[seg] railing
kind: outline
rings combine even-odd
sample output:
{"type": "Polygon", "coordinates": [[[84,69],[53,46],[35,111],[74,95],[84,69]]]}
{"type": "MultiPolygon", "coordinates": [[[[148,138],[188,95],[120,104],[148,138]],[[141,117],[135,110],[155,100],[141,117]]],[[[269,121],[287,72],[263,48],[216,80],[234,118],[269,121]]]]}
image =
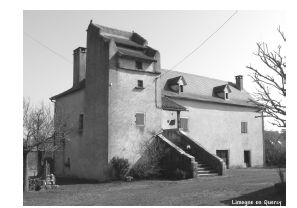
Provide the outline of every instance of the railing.
{"type": "Polygon", "coordinates": [[[225,175],[226,168],[226,164],[225,163],[222,159],[206,150],[203,146],[194,140],[188,135],[184,132],[181,130],[179,130],[179,132],[181,136],[181,140],[183,140],[183,144],[185,142],[191,146],[191,155],[193,155],[196,159],[197,162],[202,161],[206,163],[208,165],[220,175],[225,175]]]}

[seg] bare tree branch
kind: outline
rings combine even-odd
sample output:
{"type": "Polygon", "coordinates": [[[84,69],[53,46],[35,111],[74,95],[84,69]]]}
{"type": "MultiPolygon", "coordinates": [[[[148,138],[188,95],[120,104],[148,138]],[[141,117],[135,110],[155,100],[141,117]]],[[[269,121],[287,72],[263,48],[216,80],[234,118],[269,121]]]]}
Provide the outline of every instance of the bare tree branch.
{"type": "MultiPolygon", "coordinates": [[[[286,95],[286,66],[285,57],[281,53],[281,46],[278,46],[277,50],[270,51],[266,43],[257,43],[258,51],[255,55],[258,56],[262,63],[270,70],[269,74],[264,74],[264,72],[257,69],[251,66],[251,65],[246,67],[253,72],[249,75],[257,87],[256,91],[253,95],[253,99],[249,100],[258,106],[263,110],[263,115],[259,117],[271,118],[275,121],[269,123],[279,127],[286,127],[286,107],[283,103],[283,99],[285,99],[286,95]]],[[[279,26],[278,30],[284,42],[286,41],[285,35],[281,31],[279,26]]]]}

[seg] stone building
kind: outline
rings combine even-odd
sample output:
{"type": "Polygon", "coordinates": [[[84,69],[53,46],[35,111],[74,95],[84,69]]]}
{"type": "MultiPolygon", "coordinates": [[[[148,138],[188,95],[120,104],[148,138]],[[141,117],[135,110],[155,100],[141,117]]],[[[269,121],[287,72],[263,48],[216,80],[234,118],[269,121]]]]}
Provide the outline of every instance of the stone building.
{"type": "Polygon", "coordinates": [[[191,154],[184,149],[181,144],[191,148],[192,154],[198,163],[207,163],[212,169],[227,167],[263,166],[263,122],[261,118],[255,118],[260,112],[253,104],[249,102],[250,96],[243,88],[243,76],[237,76],[234,83],[173,71],[161,70],[160,53],[149,46],[147,40],[135,32],[127,32],[95,24],[91,22],[87,30],[87,48],[80,47],[74,50],[73,85],[69,90],[49,98],[55,102],[55,112],[62,112],[66,119],[65,126],[71,130],[62,150],[56,152],[54,157],[55,163],[55,172],[57,176],[84,178],[103,181],[108,179],[107,169],[109,161],[115,156],[126,158],[133,164],[138,161],[141,156],[141,147],[144,141],[151,138],[159,137],[175,150],[195,163],[191,154]],[[198,160],[198,155],[203,161],[198,160]]]}

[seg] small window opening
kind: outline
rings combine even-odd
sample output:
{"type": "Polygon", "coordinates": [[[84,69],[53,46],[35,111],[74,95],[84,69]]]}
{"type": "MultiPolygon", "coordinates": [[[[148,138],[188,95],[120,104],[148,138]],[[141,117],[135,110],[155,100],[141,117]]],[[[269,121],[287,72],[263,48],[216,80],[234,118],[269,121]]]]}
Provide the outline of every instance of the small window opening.
{"type": "Polygon", "coordinates": [[[141,61],[136,61],[136,69],[143,69],[143,65],[141,61]]]}
{"type": "Polygon", "coordinates": [[[225,93],[225,99],[229,99],[228,94],[229,93],[225,93]]]}
{"type": "Polygon", "coordinates": [[[137,87],[139,88],[143,88],[143,80],[138,80],[137,87]]]}

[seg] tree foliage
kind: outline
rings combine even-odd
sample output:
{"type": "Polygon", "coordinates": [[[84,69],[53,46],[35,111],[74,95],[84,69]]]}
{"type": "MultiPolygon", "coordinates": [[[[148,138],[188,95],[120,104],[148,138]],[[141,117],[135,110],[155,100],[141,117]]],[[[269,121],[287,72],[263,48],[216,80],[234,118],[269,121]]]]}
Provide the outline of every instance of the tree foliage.
{"type": "MultiPolygon", "coordinates": [[[[265,69],[259,69],[252,66],[247,66],[252,72],[249,76],[252,78],[257,87],[256,91],[253,95],[254,100],[250,100],[263,109],[263,117],[272,118],[273,121],[270,123],[276,126],[284,128],[286,127],[286,107],[284,103],[286,95],[286,57],[282,53],[282,47],[283,46],[279,45],[276,50],[270,50],[267,43],[263,42],[261,43],[257,43],[258,52],[255,55],[264,63],[265,69]]],[[[286,42],[286,38],[279,26],[278,31],[284,44],[286,42]]]]}

